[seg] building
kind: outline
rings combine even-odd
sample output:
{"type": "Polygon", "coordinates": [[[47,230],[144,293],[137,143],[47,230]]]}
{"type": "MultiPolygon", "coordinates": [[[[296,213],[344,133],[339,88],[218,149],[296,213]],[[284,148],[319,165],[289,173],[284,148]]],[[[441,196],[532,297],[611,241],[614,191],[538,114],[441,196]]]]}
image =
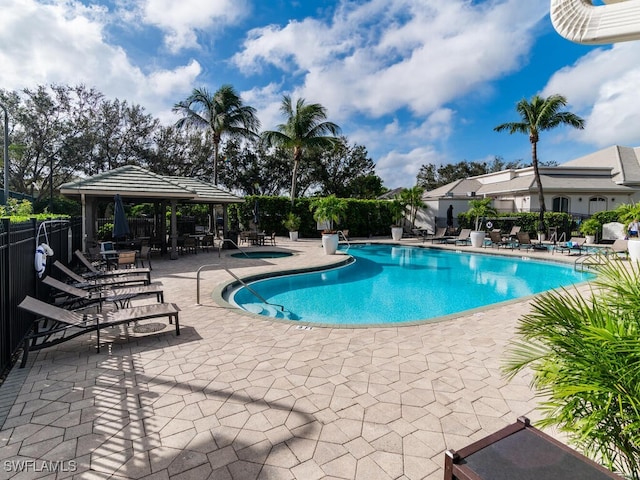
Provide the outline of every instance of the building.
{"type": "MultiPolygon", "coordinates": [[[[621,205],[640,201],[640,148],[613,146],[553,167],[539,167],[547,211],[566,212],[582,219],[600,211],[611,210],[621,205]]],[[[533,166],[519,169],[512,169],[459,180],[425,193],[423,199],[428,208],[420,217],[423,228],[433,229],[446,226],[446,210],[451,204],[454,208],[454,222],[457,214],[468,211],[470,199],[489,197],[494,199],[493,205],[500,213],[532,212],[539,211],[538,189],[535,179],[533,166]]]]}

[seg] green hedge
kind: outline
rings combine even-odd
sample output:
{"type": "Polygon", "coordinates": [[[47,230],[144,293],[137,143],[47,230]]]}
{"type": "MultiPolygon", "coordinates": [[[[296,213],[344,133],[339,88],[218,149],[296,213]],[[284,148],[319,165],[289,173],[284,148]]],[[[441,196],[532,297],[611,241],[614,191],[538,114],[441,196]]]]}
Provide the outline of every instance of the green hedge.
{"type": "MultiPolygon", "coordinates": [[[[494,229],[498,228],[504,231],[509,231],[513,225],[521,226],[521,231],[527,232],[534,237],[537,233],[537,227],[539,216],[539,212],[521,212],[519,213],[508,213],[500,214],[496,217],[492,217],[491,220],[494,229]],[[501,220],[501,217],[507,217],[511,219],[501,220]],[[517,217],[517,220],[512,219],[517,217]]],[[[548,228],[556,228],[559,236],[563,233],[569,238],[572,231],[576,230],[577,226],[570,215],[566,213],[556,212],[545,212],[545,222],[548,228]]],[[[461,228],[474,228],[474,219],[465,212],[458,214],[458,221],[461,228]]]]}
{"type": "MultiPolygon", "coordinates": [[[[313,217],[313,213],[310,209],[310,198],[300,198],[295,200],[295,204],[292,209],[290,198],[284,197],[262,196],[246,196],[244,203],[230,205],[228,210],[229,218],[229,229],[237,231],[250,228],[253,218],[254,205],[257,199],[259,214],[259,229],[268,232],[274,232],[278,235],[284,236],[288,234],[282,223],[287,214],[291,211],[301,218],[300,236],[308,238],[320,237],[320,233],[316,228],[316,223],[313,217]]],[[[346,216],[336,226],[338,230],[348,229],[350,236],[361,237],[389,235],[392,222],[390,207],[391,202],[382,200],[363,200],[347,198],[348,210],[346,216]]]]}

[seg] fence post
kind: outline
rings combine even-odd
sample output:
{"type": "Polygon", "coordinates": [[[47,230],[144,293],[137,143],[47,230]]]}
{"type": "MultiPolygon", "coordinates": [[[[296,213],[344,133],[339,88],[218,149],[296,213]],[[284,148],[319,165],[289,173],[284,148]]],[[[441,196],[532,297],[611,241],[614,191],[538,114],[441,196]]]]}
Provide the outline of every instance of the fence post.
{"type": "Polygon", "coordinates": [[[1,309],[0,314],[0,367],[4,367],[9,364],[11,356],[11,344],[9,332],[10,311],[9,298],[10,293],[9,286],[10,281],[9,270],[9,250],[10,238],[9,234],[10,220],[6,218],[2,220],[2,229],[1,233],[4,237],[4,242],[0,242],[0,253],[2,256],[0,263],[4,268],[0,269],[2,272],[0,298],[0,305],[1,309]]]}

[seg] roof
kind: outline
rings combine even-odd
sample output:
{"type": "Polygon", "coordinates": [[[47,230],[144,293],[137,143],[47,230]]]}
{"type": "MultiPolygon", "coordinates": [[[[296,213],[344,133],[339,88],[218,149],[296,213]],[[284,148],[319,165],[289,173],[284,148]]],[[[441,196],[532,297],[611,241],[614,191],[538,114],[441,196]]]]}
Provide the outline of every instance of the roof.
{"type": "Polygon", "coordinates": [[[83,194],[98,197],[112,197],[117,193],[126,198],[135,198],[140,200],[155,201],[164,199],[192,203],[216,203],[220,204],[235,203],[243,203],[244,199],[221,189],[213,185],[195,178],[185,177],[166,176],[157,174],[134,165],[126,165],[94,176],[61,185],[60,190],[62,194],[70,196],[83,194]]]}
{"type": "Polygon", "coordinates": [[[606,166],[612,168],[613,181],[620,184],[629,185],[636,185],[640,184],[640,148],[636,148],[619,146],[612,146],[587,155],[564,163],[562,166],[581,167],[601,167],[606,166]]]}

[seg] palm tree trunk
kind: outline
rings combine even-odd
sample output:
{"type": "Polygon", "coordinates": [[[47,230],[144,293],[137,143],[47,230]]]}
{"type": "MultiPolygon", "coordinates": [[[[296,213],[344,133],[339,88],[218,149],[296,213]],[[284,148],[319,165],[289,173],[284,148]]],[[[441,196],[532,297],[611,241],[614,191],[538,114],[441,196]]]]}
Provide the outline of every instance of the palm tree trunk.
{"type": "Polygon", "coordinates": [[[534,170],[534,175],[536,183],[538,187],[538,192],[540,209],[538,231],[544,231],[547,229],[545,227],[544,216],[546,209],[543,189],[540,176],[537,155],[537,142],[533,141],[531,142],[532,148],[532,163],[534,170]]]}
{"type": "Polygon", "coordinates": [[[214,142],[214,152],[213,169],[214,185],[218,186],[218,158],[219,142],[214,142]]]}
{"type": "Polygon", "coordinates": [[[292,174],[291,189],[291,194],[290,192],[291,200],[291,206],[293,207],[296,196],[297,186],[297,174],[301,157],[301,153],[297,147],[294,150],[294,162],[292,174]]]}

